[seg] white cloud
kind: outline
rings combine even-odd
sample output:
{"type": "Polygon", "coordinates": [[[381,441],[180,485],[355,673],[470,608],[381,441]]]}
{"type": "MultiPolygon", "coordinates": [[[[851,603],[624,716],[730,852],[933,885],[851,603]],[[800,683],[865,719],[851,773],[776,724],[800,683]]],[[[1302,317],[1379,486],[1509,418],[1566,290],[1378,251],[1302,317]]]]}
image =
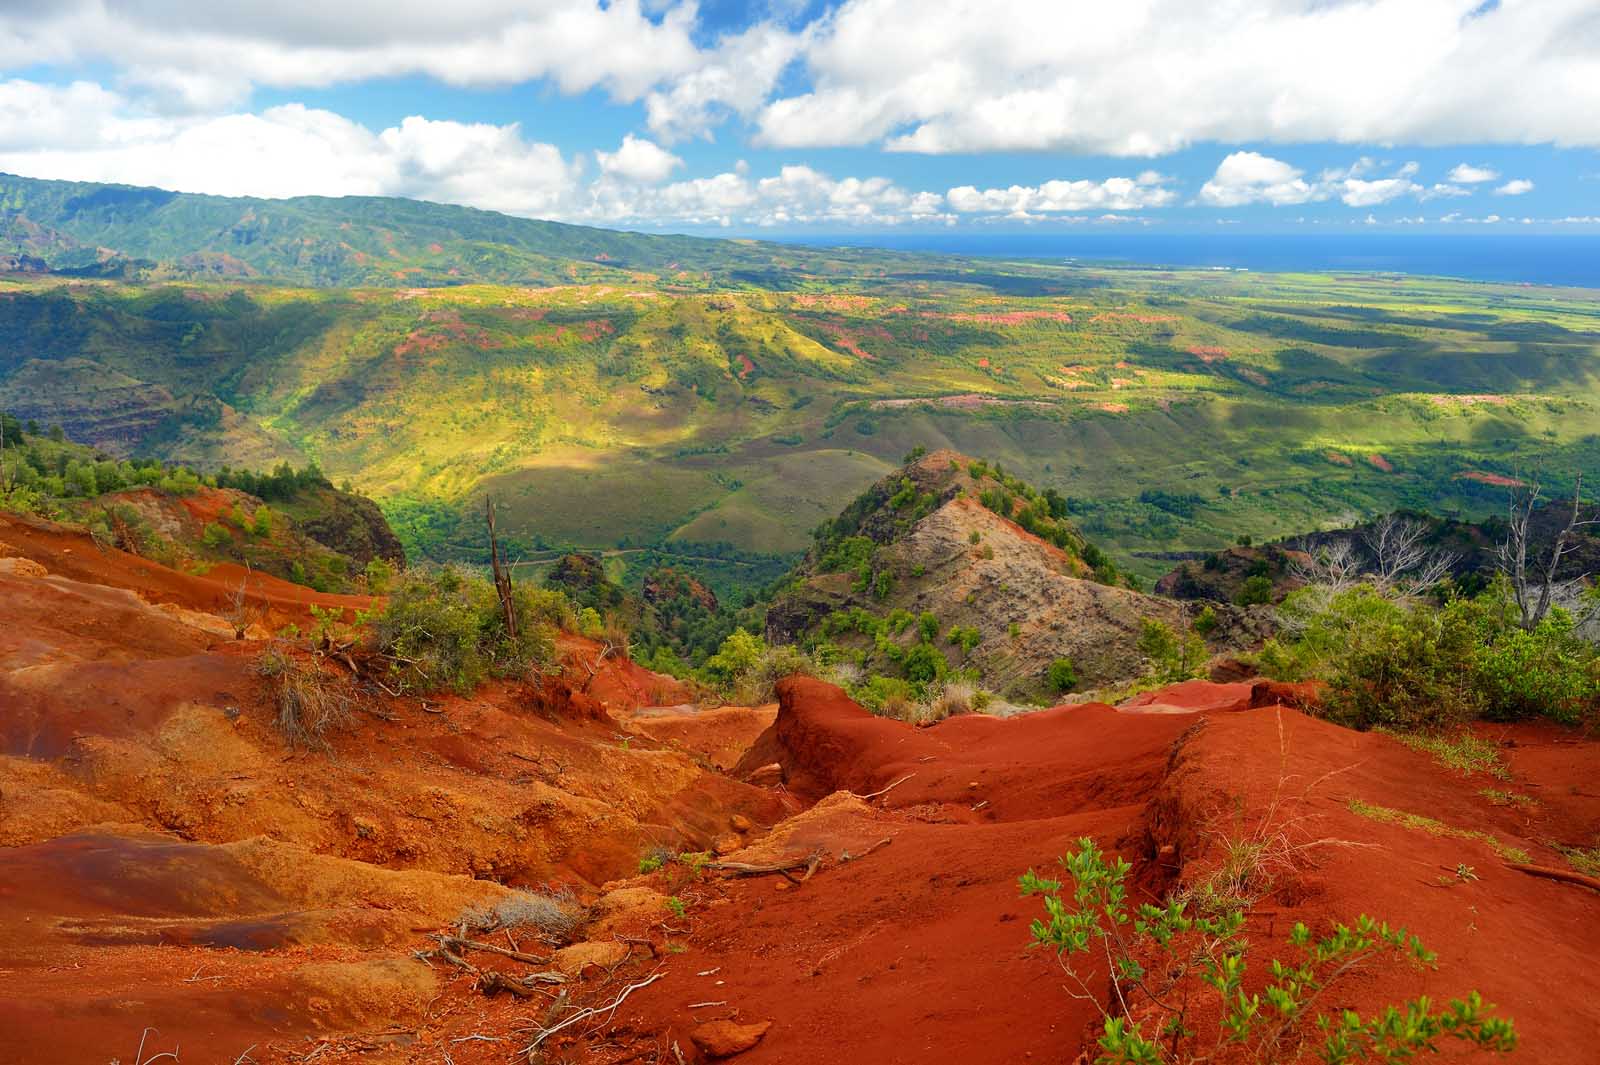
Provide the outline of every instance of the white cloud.
{"type": "Polygon", "coordinates": [[[1471,184],[1484,183],[1496,180],[1500,175],[1498,171],[1487,167],[1480,167],[1465,163],[1461,163],[1452,169],[1448,176],[1448,181],[1459,184],[1471,184]]]}
{"type": "Polygon", "coordinates": [[[1227,155],[1201,190],[1197,201],[1210,206],[1233,207],[1256,204],[1279,206],[1324,201],[1336,198],[1350,207],[1373,207],[1408,195],[1424,200],[1442,196],[1470,195],[1466,190],[1450,185],[1424,186],[1412,179],[1420,170],[1419,164],[1408,161],[1386,176],[1375,175],[1384,165],[1364,156],[1347,167],[1325,169],[1313,180],[1307,178],[1304,171],[1284,161],[1255,152],[1243,151],[1227,155]]]}
{"type": "Polygon", "coordinates": [[[704,57],[695,69],[676,78],[668,87],[650,93],[645,100],[648,127],[652,132],[669,141],[697,135],[706,136],[725,114],[754,115],[772,91],[781,73],[795,59],[810,31],[794,33],[762,23],[741,34],[723,39],[712,53],[704,57]]]}
{"type": "Polygon", "coordinates": [[[1124,211],[1164,207],[1176,201],[1177,195],[1168,185],[1169,178],[1148,170],[1135,178],[1115,177],[1098,182],[1087,180],[1051,180],[1036,187],[1016,186],[980,190],[970,185],[950,189],[945,197],[953,209],[962,213],[999,213],[1019,218],[1033,215],[1094,210],[1124,211]]]}
{"type": "Polygon", "coordinates": [[[1531,180],[1523,179],[1513,179],[1498,187],[1494,191],[1495,195],[1510,196],[1522,195],[1533,190],[1535,186],[1531,180]]]}
{"type": "Polygon", "coordinates": [[[1316,186],[1304,180],[1304,172],[1283,161],[1251,151],[1229,153],[1219,165],[1213,176],[1202,188],[1199,195],[1200,202],[1213,206],[1230,207],[1259,203],[1276,205],[1299,204],[1327,197],[1316,186]]]}
{"type": "Polygon", "coordinates": [[[621,99],[636,100],[658,84],[694,70],[701,54],[691,38],[697,13],[694,3],[676,0],[653,15],[636,0],[454,0],[447,5],[428,0],[236,0],[224,3],[193,3],[186,0],[61,0],[7,4],[0,14],[0,67],[109,62],[131,89],[146,90],[151,101],[171,106],[215,110],[241,101],[253,86],[298,87],[419,74],[460,86],[502,85],[547,78],[568,94],[602,87],[621,99]]]}
{"type": "Polygon", "coordinates": [[[603,172],[624,180],[652,184],[665,180],[677,168],[683,165],[683,160],[648,140],[627,133],[616,153],[596,152],[597,162],[603,172]]]}
{"type": "Polygon", "coordinates": [[[811,85],[773,100],[759,115],[761,140],[775,146],[855,145],[880,142],[893,149],[934,153],[1033,149],[1151,157],[1199,142],[1484,143],[1600,145],[1600,79],[1593,75],[1600,53],[1592,0],[1485,5],[1479,0],[1266,1],[1252,5],[1166,0],[1068,5],[1055,0],[847,0],[821,22],[802,52],[811,85]]]}

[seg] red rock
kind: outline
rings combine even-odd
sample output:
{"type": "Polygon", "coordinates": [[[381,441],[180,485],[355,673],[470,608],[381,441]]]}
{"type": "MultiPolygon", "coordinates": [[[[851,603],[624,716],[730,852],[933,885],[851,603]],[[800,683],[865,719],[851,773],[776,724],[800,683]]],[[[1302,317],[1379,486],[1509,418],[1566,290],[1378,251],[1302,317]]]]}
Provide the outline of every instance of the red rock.
{"type": "Polygon", "coordinates": [[[701,1024],[691,1032],[691,1039],[700,1050],[710,1057],[717,1058],[730,1057],[750,1049],[760,1042],[770,1027],[770,1020],[742,1025],[726,1018],[701,1024]]]}

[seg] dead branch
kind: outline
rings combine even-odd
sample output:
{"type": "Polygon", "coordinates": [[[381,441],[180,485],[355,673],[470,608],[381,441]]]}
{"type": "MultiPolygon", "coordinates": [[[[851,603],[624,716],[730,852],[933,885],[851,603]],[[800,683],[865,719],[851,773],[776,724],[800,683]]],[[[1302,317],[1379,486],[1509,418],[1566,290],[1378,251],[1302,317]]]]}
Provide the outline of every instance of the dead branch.
{"type": "Polygon", "coordinates": [[[719,861],[705,863],[704,868],[730,873],[734,877],[745,877],[777,874],[797,885],[805,882],[817,871],[823,859],[823,854],[819,851],[805,856],[780,860],[776,862],[759,864],[719,861]],[[798,879],[791,875],[793,870],[806,869],[805,877],[798,879]]]}
{"type": "Polygon", "coordinates": [[[842,851],[839,860],[841,864],[862,859],[879,849],[892,843],[892,836],[874,843],[859,854],[851,854],[848,850],[842,851]]]}
{"type": "Polygon", "coordinates": [[[865,801],[885,795],[901,784],[915,776],[915,771],[895,781],[883,789],[864,795],[858,797],[865,801]]]}
{"type": "Polygon", "coordinates": [[[500,552],[496,531],[493,500],[486,498],[486,511],[491,559],[491,564],[495,587],[504,615],[507,638],[513,640],[517,639],[517,624],[510,571],[505,565],[500,552]]]}
{"type": "Polygon", "coordinates": [[[1584,887],[1600,893],[1600,879],[1571,871],[1549,867],[1523,863],[1506,863],[1508,868],[1535,876],[1584,887]]]}
{"type": "Polygon", "coordinates": [[[608,1012],[614,1015],[615,1011],[630,994],[657,981],[664,976],[666,972],[658,972],[645,979],[625,987],[615,1000],[603,1006],[584,1008],[558,1024],[541,1029],[530,1044],[524,1048],[524,1056],[531,1059],[542,1043],[558,1032],[581,1021],[608,1012]]]}
{"type": "Polygon", "coordinates": [[[435,935],[432,937],[446,949],[460,953],[472,950],[485,952],[507,957],[526,964],[544,965],[549,963],[550,958],[533,955],[478,940],[449,935],[435,935]]]}

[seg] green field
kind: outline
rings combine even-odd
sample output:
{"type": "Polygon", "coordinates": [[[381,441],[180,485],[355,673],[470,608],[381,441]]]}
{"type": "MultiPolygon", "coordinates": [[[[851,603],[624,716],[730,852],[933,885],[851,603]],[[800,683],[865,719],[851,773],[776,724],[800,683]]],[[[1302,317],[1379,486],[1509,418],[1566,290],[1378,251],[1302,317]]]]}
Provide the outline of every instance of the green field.
{"type": "MultiPolygon", "coordinates": [[[[0,280],[0,405],[109,450],[216,466],[311,460],[381,502],[414,555],[477,557],[484,495],[501,500],[516,550],[727,544],[742,552],[780,556],[802,550],[812,529],[916,446],[958,448],[1068,495],[1078,523],[1144,578],[1169,569],[1168,553],[1216,548],[1242,534],[1273,538],[1401,505],[1479,516],[1503,506],[1506,479],[1537,470],[1554,487],[1600,459],[1600,292],[1380,275],[1303,275],[1070,267],[856,251],[803,251],[745,242],[653,245],[651,237],[517,229],[546,255],[564,239],[606,246],[564,285],[535,272],[521,283],[407,287],[316,287],[234,280],[166,280],[159,262],[131,280],[15,274],[0,280]],[[688,275],[674,259],[645,270],[652,254],[692,253],[703,269],[688,275]]],[[[306,241],[366,201],[302,204],[306,241]]],[[[424,211],[390,237],[405,248],[451,224],[424,211]]]]}

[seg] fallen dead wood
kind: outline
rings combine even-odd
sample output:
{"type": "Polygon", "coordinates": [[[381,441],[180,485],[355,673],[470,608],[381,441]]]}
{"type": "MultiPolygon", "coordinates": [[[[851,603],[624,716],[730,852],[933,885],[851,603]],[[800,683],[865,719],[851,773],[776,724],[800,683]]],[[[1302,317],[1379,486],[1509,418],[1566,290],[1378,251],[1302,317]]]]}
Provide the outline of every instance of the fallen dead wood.
{"type": "Polygon", "coordinates": [[[1577,885],[1600,893],[1600,878],[1590,876],[1566,870],[1524,863],[1506,863],[1508,868],[1534,876],[1577,885]]]}
{"type": "Polygon", "coordinates": [[[892,843],[892,837],[881,840],[873,844],[858,854],[852,854],[847,850],[841,852],[839,860],[841,864],[862,859],[879,849],[892,843]]]}
{"type": "Polygon", "coordinates": [[[805,856],[758,864],[738,862],[716,861],[705,863],[703,868],[729,873],[734,877],[745,877],[778,874],[798,885],[805,882],[817,871],[823,860],[823,854],[819,851],[805,856]],[[798,879],[793,876],[792,871],[806,869],[805,875],[798,879]]]}
{"type": "Polygon", "coordinates": [[[882,789],[859,797],[864,801],[883,796],[916,775],[913,771],[882,789]]]}
{"type": "Polygon", "coordinates": [[[643,980],[625,987],[614,1001],[601,1006],[582,1009],[558,1024],[541,1029],[530,1044],[523,1049],[524,1056],[531,1060],[543,1042],[560,1031],[583,1020],[608,1012],[614,1015],[625,999],[633,992],[651,984],[663,977],[666,972],[658,972],[643,980]]]}
{"type": "Polygon", "coordinates": [[[495,954],[528,964],[537,965],[547,965],[551,959],[546,956],[538,956],[488,943],[459,936],[443,935],[432,936],[446,949],[460,953],[473,950],[495,954]]]}

